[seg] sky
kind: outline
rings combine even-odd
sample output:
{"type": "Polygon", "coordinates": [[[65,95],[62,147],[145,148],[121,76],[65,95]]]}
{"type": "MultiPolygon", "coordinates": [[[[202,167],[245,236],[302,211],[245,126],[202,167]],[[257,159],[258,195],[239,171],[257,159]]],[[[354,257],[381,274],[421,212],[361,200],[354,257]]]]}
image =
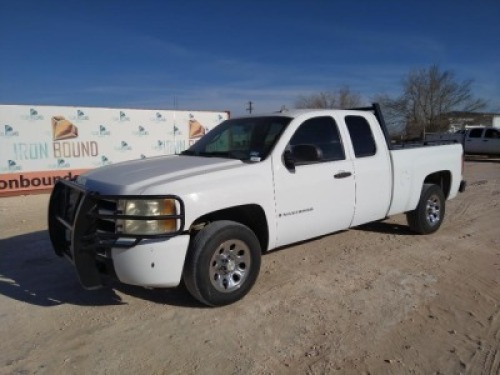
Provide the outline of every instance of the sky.
{"type": "Polygon", "coordinates": [[[413,69],[427,68],[434,63],[454,73],[458,81],[473,80],[472,93],[488,102],[486,110],[500,112],[500,1],[424,0],[310,1],[280,0],[227,1],[95,0],[0,0],[0,104],[57,105],[128,108],[202,110],[229,110],[232,116],[245,114],[250,100],[255,113],[277,111],[283,106],[292,107],[299,96],[326,91],[335,91],[344,86],[359,94],[368,105],[376,94],[399,95],[402,90],[402,80],[413,69]]]}

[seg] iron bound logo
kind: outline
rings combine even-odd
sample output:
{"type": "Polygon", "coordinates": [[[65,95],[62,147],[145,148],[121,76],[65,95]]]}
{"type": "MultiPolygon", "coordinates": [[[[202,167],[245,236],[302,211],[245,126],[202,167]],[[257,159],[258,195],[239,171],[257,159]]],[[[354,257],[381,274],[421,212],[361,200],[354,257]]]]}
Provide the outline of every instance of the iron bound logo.
{"type": "Polygon", "coordinates": [[[118,117],[115,117],[114,120],[118,122],[126,122],[130,121],[130,119],[126,114],[124,111],[119,111],[119,113],[118,117]]]}
{"type": "Polygon", "coordinates": [[[145,128],[144,126],[139,125],[137,131],[133,132],[134,135],[139,136],[145,136],[149,135],[149,133],[145,128]]]}
{"type": "Polygon", "coordinates": [[[154,149],[152,150],[160,151],[164,151],[165,149],[165,141],[161,140],[157,140],[156,144],[152,147],[154,149]]]}
{"type": "Polygon", "coordinates": [[[115,150],[123,152],[130,151],[132,150],[132,147],[125,141],[121,141],[119,146],[115,147],[115,150]]]}
{"type": "Polygon", "coordinates": [[[8,160],[7,162],[7,166],[6,168],[2,168],[2,171],[13,172],[21,171],[22,169],[23,168],[19,165],[13,160],[8,160]]]}
{"type": "Polygon", "coordinates": [[[98,131],[92,131],[91,134],[95,136],[102,137],[110,136],[110,131],[108,131],[105,125],[99,125],[98,131]]]}
{"type": "Polygon", "coordinates": [[[158,141],[157,147],[153,147],[154,150],[162,152],[168,154],[178,154],[186,149],[186,144],[185,140],[179,140],[175,141],[169,140],[165,140],[167,141],[158,141]]]}
{"type": "Polygon", "coordinates": [[[69,163],[64,159],[61,158],[57,159],[56,163],[49,166],[50,168],[55,169],[60,169],[69,168],[71,167],[70,163],[69,163]]]}
{"type": "Polygon", "coordinates": [[[4,132],[0,132],[0,136],[5,137],[17,137],[19,136],[19,132],[14,130],[14,129],[12,126],[8,125],[4,125],[4,132]]]}
{"type": "Polygon", "coordinates": [[[77,138],[78,136],[78,128],[68,120],[61,116],[52,116],[52,129],[53,141],[56,141],[77,138]]]}
{"type": "Polygon", "coordinates": [[[76,115],[77,116],[70,117],[72,120],[81,121],[89,120],[89,116],[86,115],[82,110],[78,109],[77,108],[76,115]]]}
{"type": "Polygon", "coordinates": [[[94,165],[95,166],[97,167],[104,166],[112,164],[112,162],[107,156],[103,155],[99,158],[99,161],[95,162],[94,165]]]}
{"type": "Polygon", "coordinates": [[[70,164],[63,159],[59,159],[58,158],[57,163],[58,168],[66,168],[70,167],[70,164]]]}
{"type": "Polygon", "coordinates": [[[30,108],[29,115],[21,116],[24,120],[35,121],[44,119],[44,116],[40,115],[36,109],[32,108],[30,108]]]}
{"type": "Polygon", "coordinates": [[[165,122],[166,120],[166,119],[160,112],[156,112],[155,117],[151,119],[152,121],[157,122],[165,122]]]}
{"type": "Polygon", "coordinates": [[[196,120],[192,114],[190,114],[189,117],[189,137],[190,141],[196,141],[208,132],[208,129],[204,126],[197,120],[196,120]]]}
{"type": "Polygon", "coordinates": [[[172,130],[169,131],[168,134],[171,135],[175,136],[180,135],[182,135],[182,133],[179,128],[175,125],[174,124],[172,130]]]}
{"type": "Polygon", "coordinates": [[[77,139],[79,134],[77,126],[62,116],[52,116],[53,156],[58,159],[63,158],[73,158],[94,157],[98,155],[98,143],[95,141],[78,141],[77,139]]]}

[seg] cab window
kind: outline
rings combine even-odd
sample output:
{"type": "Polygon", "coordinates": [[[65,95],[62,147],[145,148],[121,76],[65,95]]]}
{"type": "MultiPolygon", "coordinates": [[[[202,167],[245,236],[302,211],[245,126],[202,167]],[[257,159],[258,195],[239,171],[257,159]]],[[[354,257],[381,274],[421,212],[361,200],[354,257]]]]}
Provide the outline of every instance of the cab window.
{"type": "Polygon", "coordinates": [[[314,146],[318,149],[320,156],[318,162],[332,161],[337,160],[345,160],[345,155],[344,150],[339,133],[337,125],[333,118],[328,116],[310,118],[303,122],[290,140],[290,145],[293,154],[293,148],[300,145],[310,145],[314,146]]]}
{"type": "Polygon", "coordinates": [[[500,132],[498,130],[494,129],[487,129],[485,133],[485,138],[496,139],[500,139],[500,132]]]}
{"type": "Polygon", "coordinates": [[[475,128],[477,129],[471,129],[469,133],[469,137],[472,138],[480,138],[482,135],[483,129],[479,128],[475,128]]]}
{"type": "Polygon", "coordinates": [[[358,116],[346,116],[345,121],[350,135],[354,150],[355,156],[357,158],[372,156],[376,154],[376,145],[370,126],[368,122],[364,117],[358,116]]]}

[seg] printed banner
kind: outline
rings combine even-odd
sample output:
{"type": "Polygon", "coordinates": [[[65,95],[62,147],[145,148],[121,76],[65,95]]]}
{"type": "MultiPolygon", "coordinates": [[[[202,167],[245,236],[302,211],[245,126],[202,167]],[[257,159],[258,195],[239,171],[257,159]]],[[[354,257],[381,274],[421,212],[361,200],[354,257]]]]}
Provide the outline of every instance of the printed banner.
{"type": "Polygon", "coordinates": [[[71,180],[89,169],[81,169],[79,170],[71,170],[49,171],[37,172],[15,173],[9,173],[0,175],[0,194],[7,195],[15,195],[15,193],[26,193],[35,190],[39,190],[50,189],[58,179],[62,179],[71,180]]]}
{"type": "Polygon", "coordinates": [[[123,161],[154,156],[176,154],[186,149],[214,127],[229,117],[227,112],[120,109],[48,106],[0,105],[0,195],[42,189],[50,189],[56,177],[64,178],[94,168],[123,161]]]}

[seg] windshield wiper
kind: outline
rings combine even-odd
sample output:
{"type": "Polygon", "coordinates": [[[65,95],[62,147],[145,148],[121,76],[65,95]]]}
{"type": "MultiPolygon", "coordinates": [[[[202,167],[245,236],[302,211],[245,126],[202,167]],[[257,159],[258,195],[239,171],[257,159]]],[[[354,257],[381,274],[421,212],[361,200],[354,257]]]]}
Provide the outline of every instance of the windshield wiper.
{"type": "Polygon", "coordinates": [[[228,157],[230,156],[228,152],[214,151],[212,152],[200,152],[196,155],[202,156],[213,157],[228,157]]]}
{"type": "Polygon", "coordinates": [[[180,153],[182,155],[193,156],[210,157],[214,157],[227,158],[241,160],[245,159],[244,155],[241,154],[241,152],[235,151],[212,151],[210,152],[206,151],[196,152],[192,150],[186,150],[180,153]]]}

